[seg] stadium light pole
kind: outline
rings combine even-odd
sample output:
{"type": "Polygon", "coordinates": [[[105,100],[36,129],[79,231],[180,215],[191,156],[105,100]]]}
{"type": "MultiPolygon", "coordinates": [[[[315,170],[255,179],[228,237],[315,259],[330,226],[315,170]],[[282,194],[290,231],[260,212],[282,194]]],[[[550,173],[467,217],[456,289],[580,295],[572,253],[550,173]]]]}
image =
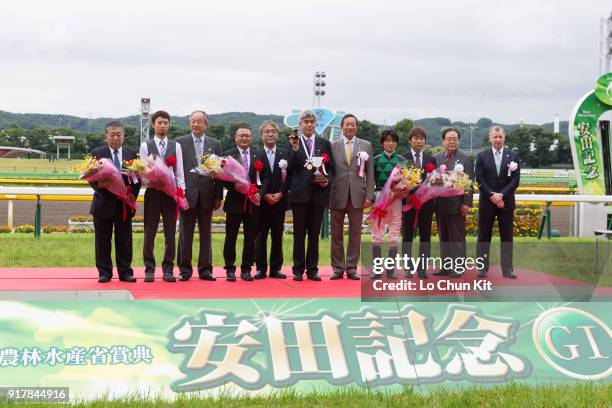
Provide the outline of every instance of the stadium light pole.
{"type": "Polygon", "coordinates": [[[150,121],[149,117],[150,107],[150,98],[141,98],[141,103],[140,110],[141,114],[140,121],[140,140],[141,144],[145,142],[149,139],[149,129],[150,121]]]}
{"type": "Polygon", "coordinates": [[[323,89],[326,85],[326,74],[323,70],[322,72],[316,71],[313,77],[313,107],[320,107],[320,98],[326,94],[325,90],[323,89]]]}

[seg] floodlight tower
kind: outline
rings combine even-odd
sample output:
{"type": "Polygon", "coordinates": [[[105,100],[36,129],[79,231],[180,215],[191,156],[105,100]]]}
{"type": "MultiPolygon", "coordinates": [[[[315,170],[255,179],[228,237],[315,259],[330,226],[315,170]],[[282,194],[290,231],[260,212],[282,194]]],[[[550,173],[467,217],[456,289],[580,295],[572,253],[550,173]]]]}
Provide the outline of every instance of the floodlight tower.
{"type": "Polygon", "coordinates": [[[150,98],[141,98],[141,103],[140,110],[141,114],[140,121],[140,139],[141,143],[146,142],[149,138],[149,134],[150,120],[149,116],[150,108],[150,98]]]}
{"type": "Polygon", "coordinates": [[[326,74],[323,70],[322,72],[316,71],[313,78],[313,107],[320,107],[320,98],[326,94],[325,90],[323,89],[326,85],[326,74]]]}

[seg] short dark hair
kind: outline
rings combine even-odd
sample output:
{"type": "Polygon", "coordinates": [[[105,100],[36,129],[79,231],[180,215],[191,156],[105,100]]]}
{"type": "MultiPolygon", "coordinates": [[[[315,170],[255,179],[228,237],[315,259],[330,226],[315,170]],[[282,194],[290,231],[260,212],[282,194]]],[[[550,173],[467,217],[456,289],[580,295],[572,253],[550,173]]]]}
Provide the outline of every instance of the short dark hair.
{"type": "Polygon", "coordinates": [[[151,123],[155,124],[156,119],[162,117],[160,118],[167,119],[169,122],[170,120],[170,116],[166,111],[160,110],[155,112],[154,112],[151,117],[151,123]]]}
{"type": "Polygon", "coordinates": [[[349,113],[344,115],[341,121],[341,127],[342,127],[344,123],[347,118],[354,118],[358,127],[359,123],[359,122],[356,116],[352,114],[349,113]]]}
{"type": "Polygon", "coordinates": [[[408,138],[409,142],[412,138],[416,137],[421,136],[426,140],[427,136],[424,128],[420,127],[414,127],[409,130],[408,134],[408,138]]]}
{"type": "Polygon", "coordinates": [[[241,124],[235,129],[235,133],[233,134],[236,134],[239,129],[246,129],[252,132],[253,134],[253,131],[250,125],[246,124],[241,124]]]}
{"type": "Polygon", "coordinates": [[[381,132],[379,140],[382,145],[389,136],[391,139],[397,143],[399,142],[399,137],[395,130],[393,129],[386,129],[381,132]]]}
{"type": "Polygon", "coordinates": [[[124,127],[122,123],[116,120],[111,120],[105,124],[105,133],[107,133],[109,128],[111,128],[115,127],[120,128],[124,131],[125,131],[124,127]]]}
{"type": "Polygon", "coordinates": [[[458,136],[458,139],[460,139],[461,135],[458,129],[457,128],[449,127],[444,130],[442,134],[441,139],[444,140],[447,133],[452,132],[456,132],[458,136]]]}

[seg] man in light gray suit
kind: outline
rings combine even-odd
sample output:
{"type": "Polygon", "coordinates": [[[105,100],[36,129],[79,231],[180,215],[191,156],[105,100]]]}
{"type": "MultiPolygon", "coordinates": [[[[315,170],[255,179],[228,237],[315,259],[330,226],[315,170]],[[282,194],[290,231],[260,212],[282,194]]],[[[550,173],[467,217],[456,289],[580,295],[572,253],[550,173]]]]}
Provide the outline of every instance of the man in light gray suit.
{"type": "Polygon", "coordinates": [[[207,154],[221,155],[221,146],[218,140],[204,134],[208,126],[207,114],[203,111],[195,111],[189,116],[192,133],[175,139],[180,144],[183,157],[183,167],[186,187],[185,194],[189,207],[186,211],[180,211],[179,241],[177,257],[177,261],[179,268],[179,280],[184,281],[188,280],[193,274],[192,263],[192,248],[196,220],[198,222],[199,238],[198,275],[201,280],[214,281],[212,262],[211,233],[212,213],[220,207],[222,196],[222,185],[211,178],[191,172],[191,170],[199,165],[203,156],[207,154]]]}
{"type": "MultiPolygon", "coordinates": [[[[445,267],[446,259],[450,257],[453,261],[453,265],[457,265],[458,259],[466,257],[466,216],[473,203],[473,191],[466,191],[463,195],[439,198],[436,199],[436,219],[440,242],[440,252],[443,263],[443,267],[440,271],[434,273],[435,276],[443,276],[458,277],[462,275],[445,267]]],[[[434,156],[439,166],[445,164],[448,170],[454,170],[458,163],[462,165],[465,173],[469,175],[470,179],[474,180],[474,164],[472,158],[468,156],[459,150],[460,140],[460,132],[454,128],[449,128],[444,130],[442,138],[443,151],[434,156]]]]}
{"type": "Polygon", "coordinates": [[[335,171],[330,194],[331,228],[331,260],[333,271],[330,280],[341,279],[345,271],[348,278],[358,280],[357,265],[360,256],[361,230],[364,209],[371,206],[374,196],[375,183],[372,147],[370,142],[355,137],[358,127],[358,120],[354,115],[348,114],[343,117],[341,124],[342,134],[341,138],[332,144],[332,153],[335,171]],[[343,230],[345,214],[348,214],[349,224],[349,237],[346,258],[344,253],[343,230]]]}

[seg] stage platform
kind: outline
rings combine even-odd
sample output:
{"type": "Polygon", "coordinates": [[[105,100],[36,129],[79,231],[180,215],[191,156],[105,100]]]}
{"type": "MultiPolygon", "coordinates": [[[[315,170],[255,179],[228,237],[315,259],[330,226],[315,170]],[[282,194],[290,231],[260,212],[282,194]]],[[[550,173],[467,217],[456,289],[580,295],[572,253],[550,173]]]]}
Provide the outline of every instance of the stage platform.
{"type": "MultiPolygon", "coordinates": [[[[361,285],[371,285],[372,280],[367,276],[361,281],[349,280],[345,278],[340,280],[329,280],[332,270],[330,266],[320,268],[321,282],[308,281],[296,282],[291,279],[291,270],[288,266],[282,270],[289,278],[255,280],[251,282],[243,281],[238,277],[236,282],[227,282],[223,268],[215,268],[214,274],[217,278],[215,282],[198,280],[197,274],[188,281],[172,283],[162,281],[160,271],[153,283],[144,283],[144,268],[135,268],[135,275],[138,281],[134,283],[120,282],[115,275],[111,282],[103,284],[97,282],[98,275],[95,268],[0,268],[0,300],[66,300],[70,299],[87,300],[128,300],[179,299],[312,298],[361,298],[361,285]]],[[[596,288],[586,283],[538,272],[523,270],[514,270],[519,278],[514,280],[503,278],[499,269],[492,267],[487,278],[496,290],[503,293],[531,292],[536,288],[552,288],[557,291],[561,288],[583,288],[585,293],[612,295],[612,288],[596,288]]],[[[437,290],[429,292],[416,290],[411,292],[411,296],[481,296],[476,293],[468,291],[446,292],[437,290]]],[[[441,279],[453,282],[471,282],[479,280],[475,271],[468,271],[462,278],[452,279],[431,276],[431,271],[426,282],[436,284],[441,279]]],[[[418,282],[421,278],[413,277],[410,281],[418,282]]],[[[392,293],[385,293],[386,297],[396,297],[392,293]]],[[[399,282],[399,280],[384,280],[384,282],[399,282]]]]}

